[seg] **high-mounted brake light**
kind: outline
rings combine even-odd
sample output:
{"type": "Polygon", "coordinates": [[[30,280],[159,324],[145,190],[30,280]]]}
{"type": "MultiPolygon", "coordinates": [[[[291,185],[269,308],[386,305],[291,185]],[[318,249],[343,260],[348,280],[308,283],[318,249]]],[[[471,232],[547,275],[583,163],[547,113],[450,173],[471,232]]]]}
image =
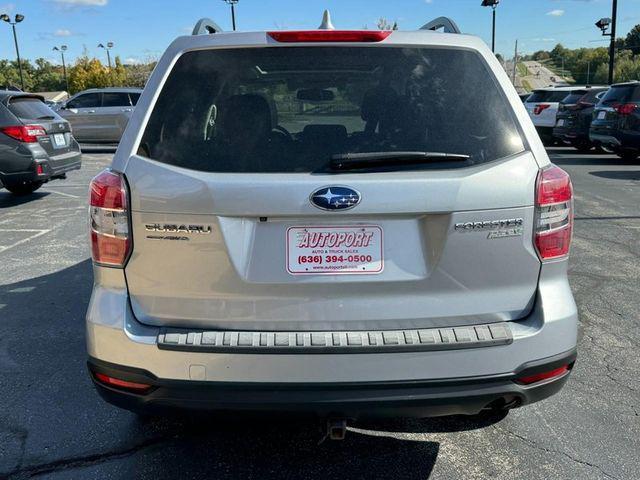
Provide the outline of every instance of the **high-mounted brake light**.
{"type": "Polygon", "coordinates": [[[122,268],[128,258],[131,247],[128,211],[128,195],[126,183],[122,175],[110,170],[104,170],[90,182],[90,221],[92,256],[94,263],[101,265],[122,268]]]}
{"type": "Polygon", "coordinates": [[[544,261],[568,256],[572,236],[573,218],[573,193],[571,181],[568,174],[554,164],[541,170],[538,176],[536,184],[536,210],[535,243],[540,259],[544,261]]]}
{"type": "Polygon", "coordinates": [[[108,386],[123,390],[127,390],[136,393],[144,393],[152,388],[152,385],[128,381],[112,377],[102,373],[95,373],[94,376],[98,382],[108,386]]]}
{"type": "Polygon", "coordinates": [[[384,40],[392,33],[391,31],[369,30],[311,30],[307,31],[277,31],[267,32],[268,36],[279,42],[290,43],[301,42],[379,42],[384,40]]]}
{"type": "Polygon", "coordinates": [[[614,107],[615,109],[619,114],[624,116],[631,115],[637,107],[639,106],[633,103],[628,103],[626,104],[619,104],[614,107]]]}
{"type": "Polygon", "coordinates": [[[518,378],[515,382],[525,385],[529,385],[553,378],[559,377],[563,375],[570,370],[568,365],[565,365],[558,368],[549,371],[518,378]]]}
{"type": "Polygon", "coordinates": [[[36,125],[23,125],[19,126],[9,126],[1,128],[0,131],[6,135],[16,140],[26,143],[35,143],[38,141],[38,137],[46,135],[46,131],[42,126],[36,125]]]}
{"type": "Polygon", "coordinates": [[[543,111],[550,107],[550,105],[548,104],[537,104],[534,109],[534,114],[537,115],[541,114],[542,112],[543,111]]]}

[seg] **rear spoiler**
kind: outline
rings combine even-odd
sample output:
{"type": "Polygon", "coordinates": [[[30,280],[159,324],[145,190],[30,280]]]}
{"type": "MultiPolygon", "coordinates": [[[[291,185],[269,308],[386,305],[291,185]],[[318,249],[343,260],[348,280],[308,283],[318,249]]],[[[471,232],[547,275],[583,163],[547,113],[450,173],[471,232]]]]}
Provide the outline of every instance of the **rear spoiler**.
{"type": "Polygon", "coordinates": [[[16,94],[14,95],[8,95],[0,102],[6,106],[8,106],[11,101],[12,100],[18,98],[30,98],[37,99],[43,102],[44,103],[45,102],[45,98],[43,96],[35,94],[16,92],[16,94]]]}

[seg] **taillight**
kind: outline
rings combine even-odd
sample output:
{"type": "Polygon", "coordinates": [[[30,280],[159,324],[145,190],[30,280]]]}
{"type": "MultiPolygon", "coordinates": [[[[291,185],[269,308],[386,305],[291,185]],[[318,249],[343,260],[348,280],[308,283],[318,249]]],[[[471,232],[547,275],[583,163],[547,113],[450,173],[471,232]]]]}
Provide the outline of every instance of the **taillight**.
{"type": "Polygon", "coordinates": [[[614,107],[617,112],[621,115],[631,115],[638,106],[637,104],[632,103],[628,103],[626,104],[619,104],[614,107]]]}
{"type": "Polygon", "coordinates": [[[529,385],[543,381],[555,378],[562,376],[570,370],[569,365],[565,365],[558,368],[548,371],[523,377],[518,378],[515,382],[525,385],[529,385]]]}
{"type": "Polygon", "coordinates": [[[21,142],[28,143],[35,143],[38,141],[38,137],[46,135],[46,132],[44,128],[38,125],[24,125],[20,126],[14,126],[2,127],[0,131],[10,137],[21,142]]]}
{"type": "Polygon", "coordinates": [[[128,195],[126,183],[122,175],[109,170],[104,170],[91,181],[90,188],[90,221],[92,256],[94,263],[102,265],[122,268],[128,258],[131,247],[128,208],[128,195]]]}
{"type": "Polygon", "coordinates": [[[152,385],[135,382],[132,382],[112,377],[102,373],[95,373],[94,375],[96,380],[100,383],[117,389],[126,390],[136,393],[144,393],[151,389],[152,385]]]}
{"type": "Polygon", "coordinates": [[[573,194],[571,181],[568,174],[554,164],[541,170],[538,176],[536,186],[536,210],[535,245],[541,261],[564,257],[568,255],[572,236],[573,218],[573,194]]]}
{"type": "Polygon", "coordinates": [[[283,42],[287,43],[294,42],[379,42],[387,38],[391,33],[391,31],[370,30],[310,30],[308,31],[277,31],[267,32],[267,35],[279,42],[283,42]]]}
{"type": "Polygon", "coordinates": [[[537,115],[538,115],[548,108],[550,108],[551,105],[547,104],[537,104],[535,108],[534,109],[534,114],[537,115]]]}

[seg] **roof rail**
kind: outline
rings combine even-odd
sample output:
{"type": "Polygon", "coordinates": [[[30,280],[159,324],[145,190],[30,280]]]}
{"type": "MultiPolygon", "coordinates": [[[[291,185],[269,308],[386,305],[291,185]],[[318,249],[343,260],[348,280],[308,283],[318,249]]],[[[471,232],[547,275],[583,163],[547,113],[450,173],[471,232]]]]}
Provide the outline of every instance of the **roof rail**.
{"type": "Polygon", "coordinates": [[[210,34],[219,33],[223,31],[214,21],[208,18],[201,18],[196,24],[192,32],[192,35],[210,34]]]}
{"type": "Polygon", "coordinates": [[[419,30],[433,30],[435,31],[441,28],[443,28],[444,33],[453,33],[460,34],[461,32],[458,27],[454,21],[447,17],[442,16],[435,19],[422,26],[419,30]]]}

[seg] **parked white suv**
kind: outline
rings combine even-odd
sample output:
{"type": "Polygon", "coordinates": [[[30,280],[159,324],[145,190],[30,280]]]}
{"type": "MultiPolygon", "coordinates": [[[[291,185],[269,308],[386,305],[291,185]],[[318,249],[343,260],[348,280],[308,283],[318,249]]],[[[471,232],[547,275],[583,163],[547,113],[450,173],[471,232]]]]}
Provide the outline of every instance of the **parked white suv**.
{"type": "Polygon", "coordinates": [[[576,357],[577,311],[566,276],[573,221],[571,181],[565,172],[552,164],[518,96],[496,57],[479,38],[460,34],[450,20],[439,19],[418,32],[329,30],[220,33],[215,25],[202,21],[196,30],[216,33],[177,38],[167,49],[146,86],[109,169],[98,175],[91,183],[91,236],[95,281],[87,318],[89,365],[97,390],[111,403],[134,410],[154,411],[166,408],[303,411],[341,418],[371,415],[419,416],[478,413],[484,409],[508,409],[549,397],[564,385],[576,357]]]}
{"type": "Polygon", "coordinates": [[[551,145],[555,140],[553,134],[553,130],[556,125],[560,102],[573,92],[583,89],[586,87],[572,86],[564,86],[560,87],[551,87],[533,90],[531,94],[525,101],[525,106],[541,138],[545,145],[551,145]]]}

